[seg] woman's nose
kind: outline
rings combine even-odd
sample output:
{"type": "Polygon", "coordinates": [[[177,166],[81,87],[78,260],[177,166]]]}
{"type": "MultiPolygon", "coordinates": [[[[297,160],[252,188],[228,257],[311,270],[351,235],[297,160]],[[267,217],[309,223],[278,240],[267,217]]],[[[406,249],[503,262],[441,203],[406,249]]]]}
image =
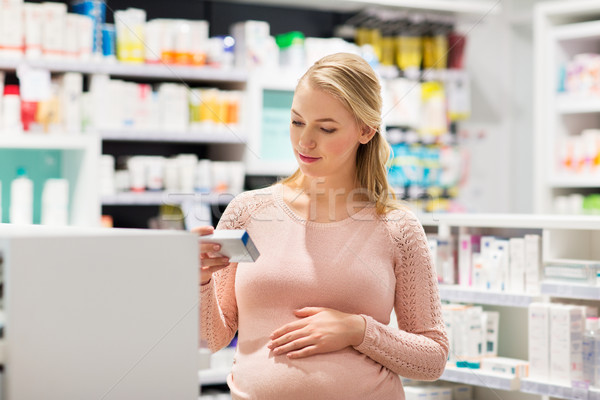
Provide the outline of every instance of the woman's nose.
{"type": "Polygon", "coordinates": [[[309,149],[313,149],[316,145],[316,141],[315,141],[313,136],[309,129],[304,129],[299,139],[299,146],[302,148],[309,149]]]}

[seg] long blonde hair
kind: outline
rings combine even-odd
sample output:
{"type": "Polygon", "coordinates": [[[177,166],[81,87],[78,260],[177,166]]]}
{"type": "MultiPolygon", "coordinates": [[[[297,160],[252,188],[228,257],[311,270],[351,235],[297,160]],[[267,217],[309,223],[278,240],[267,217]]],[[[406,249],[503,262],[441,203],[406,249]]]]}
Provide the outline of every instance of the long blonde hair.
{"type": "MultiPolygon", "coordinates": [[[[300,79],[298,85],[306,81],[313,87],[324,91],[339,99],[342,103],[354,116],[358,125],[361,129],[367,127],[375,129],[376,133],[368,143],[359,145],[356,158],[356,179],[360,188],[366,189],[371,201],[375,202],[375,207],[378,214],[384,214],[393,209],[401,208],[387,180],[387,164],[390,154],[390,147],[381,132],[381,121],[382,105],[381,86],[375,73],[368,63],[359,56],[348,53],[339,53],[323,57],[310,67],[300,79]]],[[[299,168],[295,173],[282,181],[282,183],[294,183],[303,175],[299,168]]]]}

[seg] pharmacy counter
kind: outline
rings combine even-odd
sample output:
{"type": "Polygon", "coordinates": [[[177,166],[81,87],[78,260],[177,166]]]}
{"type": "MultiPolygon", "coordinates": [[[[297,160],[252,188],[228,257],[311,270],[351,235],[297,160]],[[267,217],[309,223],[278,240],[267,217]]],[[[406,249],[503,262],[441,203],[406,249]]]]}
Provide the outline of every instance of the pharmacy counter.
{"type": "Polygon", "coordinates": [[[5,317],[3,336],[6,357],[1,397],[6,400],[33,399],[37,398],[72,400],[87,398],[136,399],[169,398],[198,399],[198,298],[197,237],[189,233],[142,230],[55,228],[35,226],[0,225],[0,261],[3,284],[2,310],[5,317]]]}

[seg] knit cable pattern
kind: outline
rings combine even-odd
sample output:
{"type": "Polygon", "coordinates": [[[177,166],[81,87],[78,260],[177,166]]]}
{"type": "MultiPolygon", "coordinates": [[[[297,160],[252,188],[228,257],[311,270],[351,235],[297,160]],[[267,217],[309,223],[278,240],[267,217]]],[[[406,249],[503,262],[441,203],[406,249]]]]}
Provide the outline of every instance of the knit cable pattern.
{"type": "Polygon", "coordinates": [[[363,342],[356,349],[396,373],[407,378],[423,380],[437,380],[445,369],[449,346],[441,313],[441,307],[435,271],[431,258],[426,237],[423,228],[414,214],[407,210],[397,210],[389,213],[383,219],[388,229],[390,240],[395,252],[395,273],[396,277],[395,312],[397,316],[399,330],[381,323],[368,316],[362,315],[366,322],[366,330],[363,342]]]}

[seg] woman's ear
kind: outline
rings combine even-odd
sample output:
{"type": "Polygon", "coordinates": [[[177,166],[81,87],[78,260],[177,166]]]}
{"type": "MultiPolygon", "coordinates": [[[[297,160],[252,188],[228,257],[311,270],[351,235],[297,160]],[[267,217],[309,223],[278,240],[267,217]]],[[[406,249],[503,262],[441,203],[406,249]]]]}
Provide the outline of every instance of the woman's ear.
{"type": "Polygon", "coordinates": [[[360,134],[359,142],[362,144],[367,144],[374,136],[377,132],[376,128],[371,127],[367,126],[364,126],[361,131],[361,136],[360,134]]]}

